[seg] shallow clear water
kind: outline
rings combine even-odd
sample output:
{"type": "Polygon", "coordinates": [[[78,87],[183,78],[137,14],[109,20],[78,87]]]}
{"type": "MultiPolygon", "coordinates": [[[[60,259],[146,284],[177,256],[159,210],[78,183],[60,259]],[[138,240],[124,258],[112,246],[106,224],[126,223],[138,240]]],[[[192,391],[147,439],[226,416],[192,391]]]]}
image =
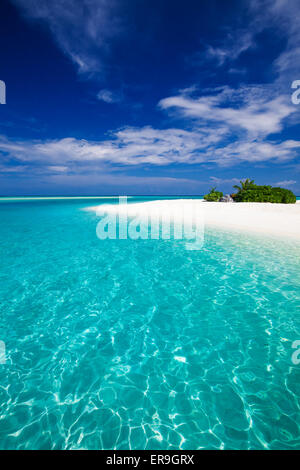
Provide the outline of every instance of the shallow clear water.
{"type": "Polygon", "coordinates": [[[100,200],[0,202],[0,246],[1,254],[0,277],[0,339],[6,343],[6,364],[0,364],[0,449],[145,449],[230,449],[285,449],[300,448],[300,366],[292,363],[292,342],[300,338],[300,246],[294,243],[258,236],[206,230],[204,248],[199,251],[186,251],[183,241],[99,240],[96,236],[97,215],[81,210],[100,200]]]}

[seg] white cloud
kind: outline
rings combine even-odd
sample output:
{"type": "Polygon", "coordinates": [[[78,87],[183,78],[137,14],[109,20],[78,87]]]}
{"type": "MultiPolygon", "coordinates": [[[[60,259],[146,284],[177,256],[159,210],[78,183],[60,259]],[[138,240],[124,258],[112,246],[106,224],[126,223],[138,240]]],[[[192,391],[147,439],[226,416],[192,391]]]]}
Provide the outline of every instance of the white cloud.
{"type": "Polygon", "coordinates": [[[236,90],[225,87],[222,92],[217,92],[213,95],[208,95],[197,98],[192,98],[183,93],[179,95],[166,98],[160,101],[159,106],[165,110],[174,110],[182,117],[196,119],[202,122],[214,122],[223,124],[225,126],[246,131],[253,136],[259,136],[261,137],[282,131],[284,118],[285,119],[297,110],[288,102],[286,96],[280,96],[274,97],[270,96],[270,90],[266,87],[242,87],[236,90]]]}
{"type": "Polygon", "coordinates": [[[11,141],[4,137],[0,138],[0,152],[4,157],[2,166],[9,167],[11,162],[24,165],[42,168],[46,171],[81,173],[79,172],[110,171],[122,167],[143,166],[168,166],[174,164],[185,164],[189,165],[212,162],[222,166],[230,166],[243,162],[264,162],[268,161],[281,162],[290,161],[298,155],[300,146],[300,141],[289,140],[281,142],[273,141],[242,140],[238,139],[226,145],[223,141],[225,131],[222,127],[199,129],[190,131],[181,129],[155,129],[149,126],[142,128],[125,128],[114,133],[111,139],[98,141],[89,141],[72,138],[66,138],[58,140],[38,141],[11,141]]]}
{"type": "Polygon", "coordinates": [[[75,163],[99,162],[104,164],[138,165],[168,165],[174,162],[191,163],[202,160],[197,152],[207,149],[211,143],[216,143],[221,139],[221,135],[216,134],[212,131],[202,132],[196,132],[177,129],[171,129],[161,130],[150,127],[142,128],[127,128],[117,131],[110,140],[105,140],[96,142],[69,138],[47,141],[10,141],[5,138],[0,138],[0,152],[22,162],[39,162],[39,164],[65,165],[67,163],[71,166],[75,163]]]}
{"type": "Polygon", "coordinates": [[[299,154],[300,142],[291,140],[282,142],[262,141],[240,141],[238,140],[222,148],[215,149],[211,156],[211,160],[217,163],[221,166],[229,166],[243,162],[257,163],[268,162],[284,163],[296,158],[299,154]]]}

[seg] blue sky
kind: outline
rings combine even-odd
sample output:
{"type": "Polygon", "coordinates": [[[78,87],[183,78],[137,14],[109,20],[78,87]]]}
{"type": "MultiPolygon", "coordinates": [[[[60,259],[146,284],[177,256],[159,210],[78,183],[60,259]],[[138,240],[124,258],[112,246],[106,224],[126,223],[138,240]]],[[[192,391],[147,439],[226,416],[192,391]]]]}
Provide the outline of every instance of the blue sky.
{"type": "Polygon", "coordinates": [[[300,195],[300,106],[292,103],[292,82],[300,79],[300,0],[185,0],[51,0],[2,0],[0,6],[0,79],[6,82],[7,103],[0,106],[0,195],[105,195],[116,194],[193,195],[206,193],[212,185],[228,193],[238,180],[249,177],[262,184],[283,185],[300,195]]]}

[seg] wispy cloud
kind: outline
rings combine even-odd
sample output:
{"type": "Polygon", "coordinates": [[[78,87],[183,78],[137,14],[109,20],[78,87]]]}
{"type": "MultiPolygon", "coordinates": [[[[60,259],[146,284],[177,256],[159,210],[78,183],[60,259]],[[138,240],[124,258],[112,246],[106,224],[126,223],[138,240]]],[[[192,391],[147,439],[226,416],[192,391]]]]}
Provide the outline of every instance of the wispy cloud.
{"type": "Polygon", "coordinates": [[[274,184],[274,186],[278,186],[289,187],[294,185],[298,182],[295,180],[284,180],[279,182],[278,182],[274,184]]]}
{"type": "Polygon", "coordinates": [[[227,32],[225,28],[223,37],[213,44],[208,44],[203,54],[198,53],[198,60],[203,55],[202,59],[214,59],[217,66],[230,65],[238,59],[244,52],[255,49],[258,45],[258,40],[259,34],[268,29],[273,28],[278,36],[285,40],[286,44],[283,50],[273,62],[273,67],[274,71],[277,75],[274,85],[279,86],[283,84],[285,85],[299,75],[300,69],[300,31],[299,27],[300,19],[300,15],[299,0],[249,0],[243,3],[245,17],[248,17],[248,24],[245,28],[238,27],[227,32]]]}
{"type": "Polygon", "coordinates": [[[206,53],[205,55],[206,59],[212,59],[216,60],[219,66],[223,66],[225,62],[229,61],[231,62],[235,60],[244,52],[250,49],[255,47],[254,33],[250,29],[242,30],[240,29],[234,32],[227,33],[225,38],[222,42],[222,46],[216,46],[208,45],[206,49],[206,53]]]}
{"type": "Polygon", "coordinates": [[[278,82],[284,86],[289,85],[293,80],[298,79],[300,72],[300,30],[299,26],[300,22],[300,6],[298,0],[290,0],[286,1],[282,0],[274,0],[276,1],[267,0],[269,10],[273,16],[274,20],[283,33],[287,41],[284,51],[279,55],[274,64],[277,72],[278,72],[278,82]]]}
{"type": "Polygon", "coordinates": [[[242,179],[243,178],[237,179],[239,178],[222,178],[211,176],[210,179],[212,183],[220,185],[221,184],[234,184],[239,183],[242,179]]]}
{"type": "Polygon", "coordinates": [[[111,90],[103,89],[98,92],[97,97],[98,100],[109,104],[116,103],[120,102],[121,100],[122,99],[120,94],[118,93],[112,92],[111,90]]]}
{"type": "Polygon", "coordinates": [[[58,45],[69,58],[77,65],[79,72],[88,74],[103,73],[103,62],[105,58],[109,53],[110,47],[110,42],[115,35],[119,34],[122,29],[121,20],[116,11],[119,0],[12,0],[15,4],[21,8],[27,18],[44,22],[51,32],[58,45]]]}

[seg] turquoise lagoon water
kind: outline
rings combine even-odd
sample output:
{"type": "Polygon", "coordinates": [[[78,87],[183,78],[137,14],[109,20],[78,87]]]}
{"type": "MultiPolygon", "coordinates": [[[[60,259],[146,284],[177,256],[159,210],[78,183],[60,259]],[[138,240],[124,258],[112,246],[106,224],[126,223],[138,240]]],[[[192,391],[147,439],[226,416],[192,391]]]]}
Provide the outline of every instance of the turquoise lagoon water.
{"type": "Polygon", "coordinates": [[[0,201],[0,246],[1,254],[0,277],[0,339],[6,344],[6,364],[0,364],[0,449],[300,449],[300,366],[292,363],[292,342],[300,338],[300,246],[290,241],[206,229],[204,247],[199,251],[186,251],[182,241],[120,240],[99,240],[96,236],[97,215],[82,208],[108,201],[72,200],[0,201]]]}

